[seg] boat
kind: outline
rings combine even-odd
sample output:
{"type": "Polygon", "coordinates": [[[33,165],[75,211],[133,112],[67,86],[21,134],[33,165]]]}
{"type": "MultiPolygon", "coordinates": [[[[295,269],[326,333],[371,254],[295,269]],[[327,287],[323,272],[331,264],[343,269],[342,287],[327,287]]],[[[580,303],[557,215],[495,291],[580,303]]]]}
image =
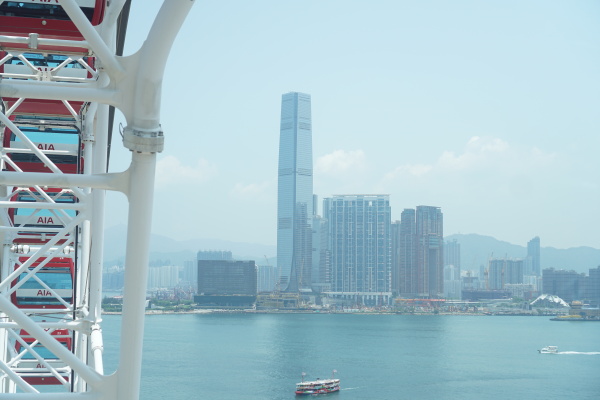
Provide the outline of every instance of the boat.
{"type": "Polygon", "coordinates": [[[546,354],[557,354],[558,352],[558,347],[556,346],[548,346],[538,350],[539,353],[546,354]]]}
{"type": "Polygon", "coordinates": [[[304,381],[305,373],[302,373],[302,382],[296,384],[296,388],[295,395],[305,395],[326,394],[336,392],[340,390],[340,379],[334,378],[334,374],[338,371],[334,370],[331,379],[317,379],[313,381],[304,381]]]}

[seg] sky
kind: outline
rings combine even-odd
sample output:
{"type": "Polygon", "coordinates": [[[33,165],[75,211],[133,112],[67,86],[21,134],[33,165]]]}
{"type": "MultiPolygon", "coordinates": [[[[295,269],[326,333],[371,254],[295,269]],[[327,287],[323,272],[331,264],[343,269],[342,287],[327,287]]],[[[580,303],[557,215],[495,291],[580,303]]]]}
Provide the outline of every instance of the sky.
{"type": "MultiPolygon", "coordinates": [[[[281,94],[294,91],[312,95],[314,191],[320,199],[337,194],[390,194],[392,220],[399,220],[402,209],[425,205],[441,207],[444,217],[444,235],[477,233],[521,245],[539,235],[542,247],[600,246],[600,156],[600,1],[533,0],[447,1],[258,0],[196,1],[176,40],[167,63],[162,92],[161,122],[165,137],[165,150],[158,156],[152,232],[181,240],[207,238],[272,245],[276,244],[277,172],[281,94]]],[[[133,54],[143,42],[162,1],[133,0],[124,55],[133,54]]],[[[108,195],[106,227],[122,224],[127,214],[123,195],[108,195]]],[[[124,171],[132,158],[115,135],[110,171],[124,171]]]]}

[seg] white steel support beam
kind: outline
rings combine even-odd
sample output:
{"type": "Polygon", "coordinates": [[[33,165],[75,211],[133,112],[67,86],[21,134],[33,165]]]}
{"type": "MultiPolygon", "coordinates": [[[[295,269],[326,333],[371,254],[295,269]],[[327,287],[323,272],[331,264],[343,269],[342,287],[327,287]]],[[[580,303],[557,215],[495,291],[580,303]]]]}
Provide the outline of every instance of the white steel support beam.
{"type": "Polygon", "coordinates": [[[156,154],[132,152],[132,163],[130,169],[132,175],[129,197],[129,211],[124,283],[121,337],[121,356],[118,369],[119,380],[118,385],[118,399],[139,399],[139,388],[141,373],[142,351],[144,325],[145,307],[148,266],[149,238],[150,240],[156,154]]]}
{"type": "Polygon", "coordinates": [[[161,87],[165,64],[174,39],[193,3],[192,0],[164,2],[151,29],[150,33],[139,54],[136,79],[132,88],[134,92],[130,102],[122,109],[129,124],[124,130],[124,145],[132,151],[132,162],[130,168],[130,184],[128,193],[129,211],[122,321],[121,344],[121,357],[118,370],[118,399],[138,399],[141,374],[142,351],[145,308],[145,300],[148,272],[148,259],[156,162],[156,153],[163,150],[163,138],[159,123],[161,87]]]}

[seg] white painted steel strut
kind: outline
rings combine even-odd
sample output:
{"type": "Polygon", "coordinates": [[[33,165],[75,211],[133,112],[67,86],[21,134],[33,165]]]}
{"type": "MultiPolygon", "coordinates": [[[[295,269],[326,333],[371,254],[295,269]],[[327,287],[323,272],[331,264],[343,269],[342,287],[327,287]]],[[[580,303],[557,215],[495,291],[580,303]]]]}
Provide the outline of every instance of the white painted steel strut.
{"type": "MultiPolygon", "coordinates": [[[[81,41],[40,38],[33,36],[0,36],[0,43],[30,46],[16,55],[30,69],[25,73],[0,73],[0,98],[16,100],[11,107],[0,109],[0,129],[10,128],[24,145],[23,149],[47,166],[49,173],[23,172],[11,155],[18,152],[0,145],[0,165],[14,169],[0,172],[0,239],[2,247],[0,270],[0,394],[1,399],[64,399],[85,397],[92,399],[128,400],[139,399],[149,246],[156,161],[156,153],[162,151],[164,138],[159,119],[163,73],[172,44],[195,0],[165,0],[143,45],[135,54],[125,57],[115,56],[117,19],[126,0],[113,0],[108,3],[103,23],[95,27],[88,21],[75,0],[57,0],[85,39],[81,41]],[[105,190],[122,192],[127,196],[129,207],[121,336],[119,364],[115,374],[104,374],[101,304],[102,296],[102,262],[105,190]],[[22,132],[13,116],[19,114],[19,107],[32,99],[62,101],[80,126],[83,149],[84,169],[77,174],[61,172],[60,165],[50,159],[53,153],[41,149],[22,132]],[[25,307],[14,303],[15,296],[26,283],[15,280],[30,278],[41,282],[37,276],[55,257],[73,258],[76,271],[70,298],[42,283],[45,291],[57,298],[56,308],[25,307]],[[66,64],[61,64],[54,73],[45,71],[37,74],[25,53],[38,53],[36,45],[86,48],[95,62],[88,78],[65,78],[60,71],[66,64]],[[108,138],[108,105],[121,109],[127,124],[123,132],[123,144],[133,154],[128,170],[118,173],[106,173],[108,138]],[[14,225],[14,210],[27,208],[59,215],[62,224],[52,228],[14,225]],[[61,393],[50,393],[28,382],[27,376],[36,370],[21,366],[28,350],[39,362],[38,375],[56,380],[61,393]],[[56,203],[44,192],[47,188],[68,189],[77,199],[76,203],[56,203]],[[42,195],[33,203],[15,201],[12,189],[17,188],[33,188],[42,195]],[[64,331],[73,332],[71,349],[54,333],[64,331]],[[54,354],[55,358],[44,358],[34,350],[38,343],[54,354]],[[85,114],[72,107],[73,102],[84,102],[85,114]],[[43,240],[32,244],[26,241],[40,234],[43,240]],[[23,341],[24,332],[33,342],[23,341]],[[77,213],[75,217],[69,217],[68,211],[77,213]]],[[[0,59],[0,65],[10,59],[13,55],[0,59]]],[[[81,55],[73,54],[72,59],[81,60],[81,55]]]]}

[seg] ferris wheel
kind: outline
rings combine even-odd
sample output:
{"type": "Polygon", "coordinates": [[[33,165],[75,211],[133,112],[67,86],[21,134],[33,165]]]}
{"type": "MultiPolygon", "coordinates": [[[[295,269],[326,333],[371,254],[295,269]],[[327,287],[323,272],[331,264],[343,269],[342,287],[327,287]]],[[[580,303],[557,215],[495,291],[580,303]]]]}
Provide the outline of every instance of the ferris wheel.
{"type": "Polygon", "coordinates": [[[88,393],[97,399],[135,399],[139,397],[146,282],[156,154],[162,151],[164,138],[159,119],[162,76],[170,48],[194,0],[165,0],[142,47],[133,55],[121,57],[131,0],[0,0],[0,243],[0,397],[21,399],[68,398],[88,393]],[[104,344],[102,338],[102,262],[106,190],[125,193],[129,202],[128,226],[119,367],[114,374],[105,375],[103,359],[104,344]],[[122,133],[124,146],[131,151],[131,163],[127,171],[107,173],[114,108],[123,113],[127,124],[122,133]]]}

